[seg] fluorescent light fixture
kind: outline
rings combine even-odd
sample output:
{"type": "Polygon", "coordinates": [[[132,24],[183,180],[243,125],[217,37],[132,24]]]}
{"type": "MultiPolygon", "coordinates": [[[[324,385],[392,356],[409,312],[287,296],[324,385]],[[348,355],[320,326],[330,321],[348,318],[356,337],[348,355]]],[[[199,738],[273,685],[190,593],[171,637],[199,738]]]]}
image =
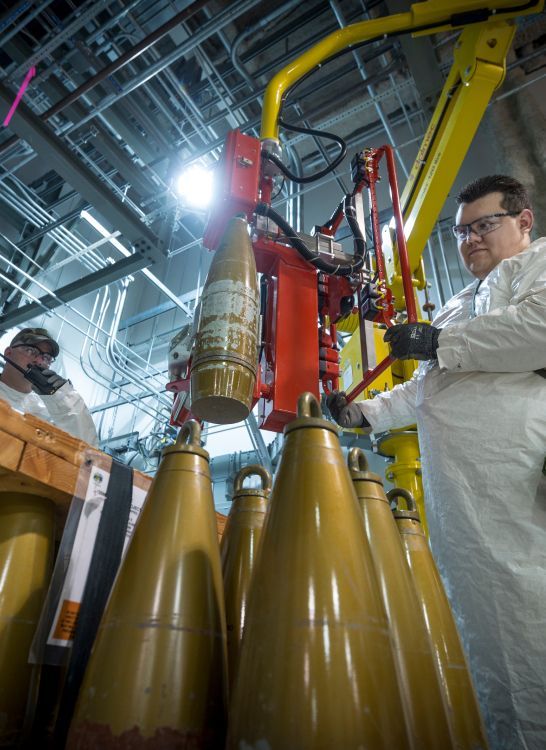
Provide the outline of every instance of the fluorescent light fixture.
{"type": "Polygon", "coordinates": [[[80,217],[88,222],[92,226],[106,239],[126,257],[133,255],[129,250],[122,245],[117,238],[121,233],[118,231],[112,234],[107,231],[105,227],[86,210],[81,210],[80,217]]]}
{"type": "Polygon", "coordinates": [[[183,198],[187,204],[199,208],[206,208],[209,204],[212,198],[213,188],[213,174],[211,170],[197,164],[187,168],[178,178],[176,186],[178,194],[183,198]]]}
{"type": "MultiPolygon", "coordinates": [[[[92,226],[106,239],[126,257],[133,255],[117,238],[120,234],[120,232],[109,233],[107,229],[86,210],[81,210],[80,217],[86,221],[92,226]]],[[[178,307],[186,313],[189,317],[193,317],[193,312],[189,306],[183,302],[167,287],[147,268],[144,268],[139,270],[159,289],[178,307]]]]}

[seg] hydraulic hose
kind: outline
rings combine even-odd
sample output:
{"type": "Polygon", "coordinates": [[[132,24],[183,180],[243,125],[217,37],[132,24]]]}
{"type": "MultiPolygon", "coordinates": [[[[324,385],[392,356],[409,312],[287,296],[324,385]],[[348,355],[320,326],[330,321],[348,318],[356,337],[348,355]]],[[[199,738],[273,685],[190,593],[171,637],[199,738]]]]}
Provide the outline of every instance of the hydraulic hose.
{"type": "Polygon", "coordinates": [[[347,150],[347,146],[344,140],[340,137],[334,134],[309,128],[289,124],[279,119],[279,124],[286,129],[299,133],[311,135],[317,138],[324,138],[335,141],[340,147],[340,151],[334,160],[328,164],[324,169],[312,175],[301,177],[291,172],[284,164],[280,158],[268,151],[262,151],[262,158],[266,159],[275,164],[285,177],[298,184],[305,184],[313,182],[325,176],[331,172],[339,165],[346,155],[347,150]]]}
{"type": "Polygon", "coordinates": [[[259,203],[255,210],[256,214],[272,219],[281,230],[292,247],[306,260],[319,270],[332,275],[343,276],[348,276],[359,271],[364,263],[366,252],[366,244],[356,218],[356,212],[351,195],[346,195],[343,201],[343,211],[354,238],[355,250],[353,262],[343,261],[336,263],[331,262],[322,257],[316,252],[308,248],[287,221],[269,205],[264,203],[259,203]]]}

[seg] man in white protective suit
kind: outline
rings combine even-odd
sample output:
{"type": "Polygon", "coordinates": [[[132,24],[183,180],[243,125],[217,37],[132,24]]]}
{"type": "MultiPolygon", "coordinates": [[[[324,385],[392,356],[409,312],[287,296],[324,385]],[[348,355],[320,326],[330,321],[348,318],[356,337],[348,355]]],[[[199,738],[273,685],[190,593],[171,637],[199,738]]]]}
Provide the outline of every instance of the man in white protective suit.
{"type": "Polygon", "coordinates": [[[3,354],[13,363],[28,373],[29,369],[39,370],[39,377],[33,381],[28,379],[22,371],[8,362],[4,362],[4,368],[0,375],[0,398],[19,411],[30,413],[57,426],[61,429],[95,447],[98,442],[94,422],[81,396],[75,391],[70,382],[50,369],[59,353],[59,345],[44,328],[25,328],[16,334],[3,354]]]}
{"type": "Polygon", "coordinates": [[[431,324],[417,323],[392,326],[385,335],[396,358],[423,360],[411,380],[368,401],[348,404],[343,393],[332,394],[327,400],[332,416],[343,427],[363,426],[378,432],[417,423],[431,545],[455,613],[488,730],[492,750],[544,750],[546,746],[546,475],[546,237],[531,242],[533,215],[525,187],[510,177],[494,175],[478,179],[460,192],[454,232],[463,261],[476,280],[447,302],[431,324]]]}

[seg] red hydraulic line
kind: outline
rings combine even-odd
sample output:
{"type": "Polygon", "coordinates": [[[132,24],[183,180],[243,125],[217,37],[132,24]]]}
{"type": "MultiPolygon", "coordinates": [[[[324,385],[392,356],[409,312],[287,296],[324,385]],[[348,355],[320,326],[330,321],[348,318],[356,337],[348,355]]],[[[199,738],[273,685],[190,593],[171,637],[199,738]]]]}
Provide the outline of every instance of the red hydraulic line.
{"type": "MultiPolygon", "coordinates": [[[[337,338],[337,326],[334,324],[330,324],[330,333],[332,340],[332,345],[335,350],[338,351],[337,338]]],[[[339,390],[339,376],[333,376],[331,381],[333,390],[339,390]]],[[[339,354],[338,356],[338,363],[339,361],[339,354]]]]}
{"type": "Polygon", "coordinates": [[[379,213],[377,203],[376,185],[377,175],[377,165],[382,153],[382,149],[377,149],[369,158],[372,160],[374,169],[368,173],[368,186],[370,206],[370,211],[373,233],[378,278],[382,281],[386,281],[386,274],[383,256],[381,238],[381,233],[379,221],[379,213]]]}
{"type": "Polygon", "coordinates": [[[368,370],[358,385],[351,391],[347,395],[347,402],[351,402],[377,377],[392,364],[396,361],[395,358],[389,355],[372,370],[368,370]]]}
{"type": "Polygon", "coordinates": [[[404,227],[403,218],[400,205],[396,173],[394,158],[394,152],[391,146],[385,145],[383,148],[386,155],[394,214],[396,229],[397,245],[408,319],[408,322],[417,322],[417,314],[411,272],[404,233],[404,227]]]}

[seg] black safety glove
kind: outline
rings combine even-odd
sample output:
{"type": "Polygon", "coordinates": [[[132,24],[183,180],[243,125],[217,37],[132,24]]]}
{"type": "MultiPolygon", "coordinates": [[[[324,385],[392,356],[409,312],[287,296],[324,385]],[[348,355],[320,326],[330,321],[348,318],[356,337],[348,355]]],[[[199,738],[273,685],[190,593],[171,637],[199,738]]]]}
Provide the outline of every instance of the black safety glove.
{"type": "Polygon", "coordinates": [[[343,428],[360,427],[369,426],[369,423],[358,406],[355,402],[348,403],[345,392],[334,391],[326,397],[326,405],[333,419],[343,428]]]}
{"type": "Polygon", "coordinates": [[[417,322],[419,323],[411,323],[394,325],[385,332],[384,339],[385,342],[390,343],[392,355],[398,359],[405,360],[409,359],[424,360],[436,359],[440,329],[430,324],[417,322]]]}
{"type": "Polygon", "coordinates": [[[25,376],[31,383],[34,391],[41,395],[52,395],[68,381],[50,369],[42,369],[35,366],[29,367],[25,376]]]}

